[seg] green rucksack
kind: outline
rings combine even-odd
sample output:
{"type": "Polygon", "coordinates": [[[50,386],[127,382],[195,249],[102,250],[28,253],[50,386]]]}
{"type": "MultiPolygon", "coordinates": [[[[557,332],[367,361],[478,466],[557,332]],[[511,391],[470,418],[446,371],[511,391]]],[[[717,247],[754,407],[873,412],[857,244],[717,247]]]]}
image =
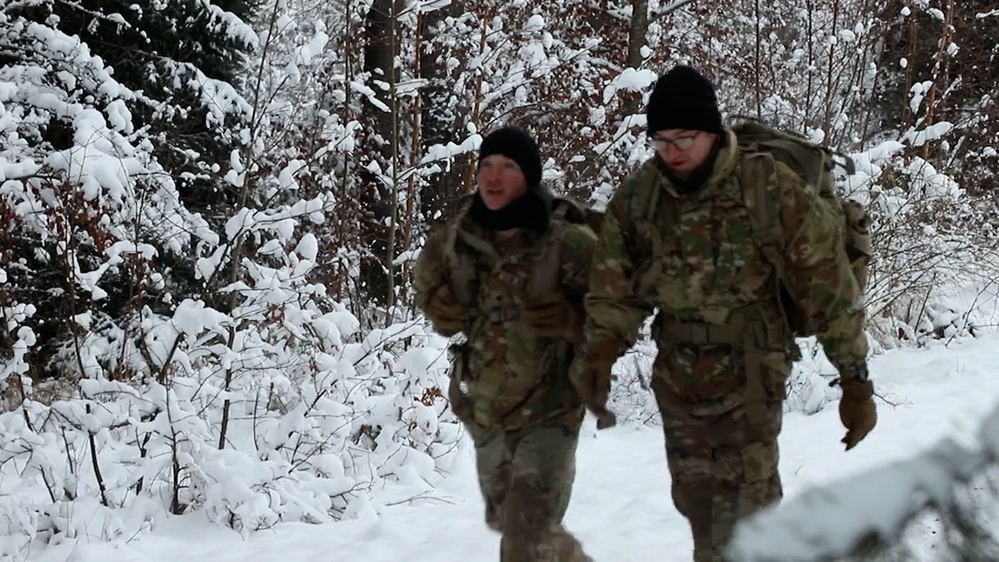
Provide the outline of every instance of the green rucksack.
{"type": "MultiPolygon", "coordinates": [[[[810,142],[795,134],[777,130],[757,122],[747,122],[733,127],[740,150],[746,154],[767,153],[776,161],[786,164],[816,190],[822,199],[844,223],[844,250],[861,293],[867,288],[868,270],[871,259],[871,244],[868,212],[857,202],[840,195],[835,188],[833,172],[837,165],[841,165],[849,176],[856,172],[853,161],[847,156],[810,142]]],[[[743,185],[753,184],[745,192],[753,223],[754,240],[776,271],[781,283],[781,304],[793,334],[799,337],[810,336],[805,317],[787,290],[783,259],[783,239],[779,217],[779,203],[770,193],[768,186],[743,180],[743,185]]],[[[753,177],[752,162],[766,163],[767,159],[743,158],[742,178],[753,177]]]]}

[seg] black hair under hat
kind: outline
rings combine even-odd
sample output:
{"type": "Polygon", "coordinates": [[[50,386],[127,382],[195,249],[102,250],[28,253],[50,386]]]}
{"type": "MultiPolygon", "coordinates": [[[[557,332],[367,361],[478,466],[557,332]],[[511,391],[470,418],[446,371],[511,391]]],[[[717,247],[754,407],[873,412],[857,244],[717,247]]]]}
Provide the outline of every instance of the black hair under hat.
{"type": "Polygon", "coordinates": [[[650,136],[660,130],[673,129],[683,129],[696,130],[719,134],[723,131],[721,117],[714,88],[711,82],[692,67],[682,65],[675,67],[658,79],[647,105],[647,129],[650,136]]]}
{"type": "Polygon", "coordinates": [[[549,225],[553,201],[553,194],[542,182],[542,163],[539,149],[535,140],[523,129],[513,126],[506,126],[488,133],[480,145],[478,165],[489,155],[500,154],[516,162],[524,175],[527,188],[526,193],[503,208],[495,211],[487,209],[477,190],[470,209],[473,219],[486,228],[492,230],[505,230],[515,228],[526,228],[538,231],[545,231],[549,225]]]}
{"type": "Polygon", "coordinates": [[[490,133],[484,138],[480,146],[478,163],[481,165],[482,160],[491,155],[500,154],[513,160],[517,163],[524,175],[529,191],[537,189],[541,182],[542,174],[542,163],[539,148],[534,139],[524,130],[515,126],[505,126],[490,133]]]}

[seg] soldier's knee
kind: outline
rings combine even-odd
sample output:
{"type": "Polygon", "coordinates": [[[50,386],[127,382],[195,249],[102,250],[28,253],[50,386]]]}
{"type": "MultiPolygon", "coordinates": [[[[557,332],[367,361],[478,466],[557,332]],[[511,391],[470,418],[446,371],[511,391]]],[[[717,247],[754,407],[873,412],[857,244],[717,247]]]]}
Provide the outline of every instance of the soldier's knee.
{"type": "Polygon", "coordinates": [[[782,486],[778,468],[778,451],[776,442],[762,442],[748,445],[740,451],[743,467],[743,472],[740,485],[739,511],[742,516],[778,501],[782,498],[782,486]]]}
{"type": "Polygon", "coordinates": [[[777,465],[778,461],[777,443],[759,442],[739,447],[724,447],[711,450],[709,455],[697,456],[672,454],[670,465],[673,480],[671,496],[678,511],[693,523],[716,523],[743,516],[782,499],[782,488],[777,465]]]}
{"type": "Polygon", "coordinates": [[[775,473],[768,478],[758,483],[757,500],[758,507],[764,507],[773,504],[778,504],[783,498],[783,492],[781,480],[779,474],[775,473]]]}
{"type": "Polygon", "coordinates": [[[716,478],[711,474],[713,461],[710,454],[710,450],[697,454],[693,451],[677,447],[671,448],[667,447],[667,458],[672,481],[671,490],[671,496],[676,509],[684,516],[689,519],[696,515],[692,512],[697,509],[703,510],[709,507],[713,493],[713,489],[716,478]]]}
{"type": "Polygon", "coordinates": [[[695,549],[693,557],[693,562],[727,562],[723,554],[723,550],[721,548],[711,547],[703,548],[695,549]]]}
{"type": "Polygon", "coordinates": [[[742,479],[747,482],[759,482],[771,480],[778,472],[779,451],[776,441],[758,442],[747,444],[739,450],[739,454],[744,474],[742,479]]]}
{"type": "Polygon", "coordinates": [[[693,528],[700,530],[709,529],[716,517],[715,508],[715,497],[717,493],[717,480],[710,478],[704,478],[697,475],[689,475],[679,474],[674,477],[671,493],[674,505],[678,512],[688,520],[693,528]]]}
{"type": "Polygon", "coordinates": [[[504,534],[517,537],[526,542],[538,542],[543,537],[547,527],[546,523],[538,518],[527,513],[516,513],[512,510],[506,510],[501,520],[501,527],[504,534]]]}
{"type": "Polygon", "coordinates": [[[536,529],[505,528],[501,540],[501,549],[504,561],[554,562],[558,560],[559,546],[557,542],[557,535],[536,529]]]}
{"type": "Polygon", "coordinates": [[[671,487],[671,496],[675,507],[679,513],[685,517],[689,517],[688,501],[685,493],[682,487],[677,485],[678,484],[674,481],[671,487]]]}
{"type": "Polygon", "coordinates": [[[485,521],[488,528],[494,531],[502,532],[503,527],[502,522],[501,507],[498,501],[490,498],[486,498],[485,503],[485,521]]]}

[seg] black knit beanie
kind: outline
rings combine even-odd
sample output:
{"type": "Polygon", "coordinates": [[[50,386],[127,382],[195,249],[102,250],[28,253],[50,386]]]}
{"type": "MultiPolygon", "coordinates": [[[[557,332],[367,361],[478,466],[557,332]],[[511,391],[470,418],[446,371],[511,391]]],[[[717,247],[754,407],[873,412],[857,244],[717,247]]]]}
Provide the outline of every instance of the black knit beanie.
{"type": "Polygon", "coordinates": [[[542,173],[542,163],[539,148],[534,139],[523,129],[513,126],[506,126],[490,133],[483,140],[480,147],[478,160],[479,164],[489,155],[500,154],[514,160],[524,174],[529,192],[541,183],[542,173]]]}
{"type": "Polygon", "coordinates": [[[526,228],[539,231],[545,231],[550,221],[553,196],[547,186],[542,184],[542,161],[537,143],[525,130],[514,126],[506,126],[489,133],[483,140],[480,147],[478,162],[480,166],[483,159],[491,155],[500,154],[515,161],[523,172],[527,188],[526,193],[503,208],[495,211],[488,209],[477,192],[470,210],[473,219],[485,228],[492,230],[506,230],[516,228],[526,228]]]}
{"type": "Polygon", "coordinates": [[[661,130],[672,129],[683,129],[703,131],[718,134],[722,133],[723,129],[721,117],[714,88],[711,82],[692,67],[682,65],[675,67],[658,79],[649,100],[647,108],[647,128],[650,136],[661,130]]]}

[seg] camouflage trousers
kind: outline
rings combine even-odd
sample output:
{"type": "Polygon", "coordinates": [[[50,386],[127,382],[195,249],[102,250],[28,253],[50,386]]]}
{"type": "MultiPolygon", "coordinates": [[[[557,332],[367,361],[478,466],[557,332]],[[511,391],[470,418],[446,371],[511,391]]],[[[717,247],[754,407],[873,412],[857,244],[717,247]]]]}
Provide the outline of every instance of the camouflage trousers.
{"type": "Polygon", "coordinates": [[[578,420],[559,419],[515,431],[486,431],[467,424],[475,443],[478,478],[486,506],[486,523],[492,529],[501,533],[500,562],[583,562],[592,560],[583,553],[582,544],[561,524],[569,503],[575,475],[575,455],[582,414],[580,410],[578,420]]]}
{"type": "Polygon", "coordinates": [[[662,416],[668,465],[672,479],[672,499],[678,511],[689,521],[694,545],[693,562],[725,562],[724,551],[738,521],[762,508],[779,502],[783,495],[778,468],[779,454],[777,440],[782,421],[782,399],[771,400],[765,406],[762,422],[748,423],[743,390],[709,403],[692,405],[681,401],[663,380],[657,377],[653,379],[653,388],[662,416]]]}

